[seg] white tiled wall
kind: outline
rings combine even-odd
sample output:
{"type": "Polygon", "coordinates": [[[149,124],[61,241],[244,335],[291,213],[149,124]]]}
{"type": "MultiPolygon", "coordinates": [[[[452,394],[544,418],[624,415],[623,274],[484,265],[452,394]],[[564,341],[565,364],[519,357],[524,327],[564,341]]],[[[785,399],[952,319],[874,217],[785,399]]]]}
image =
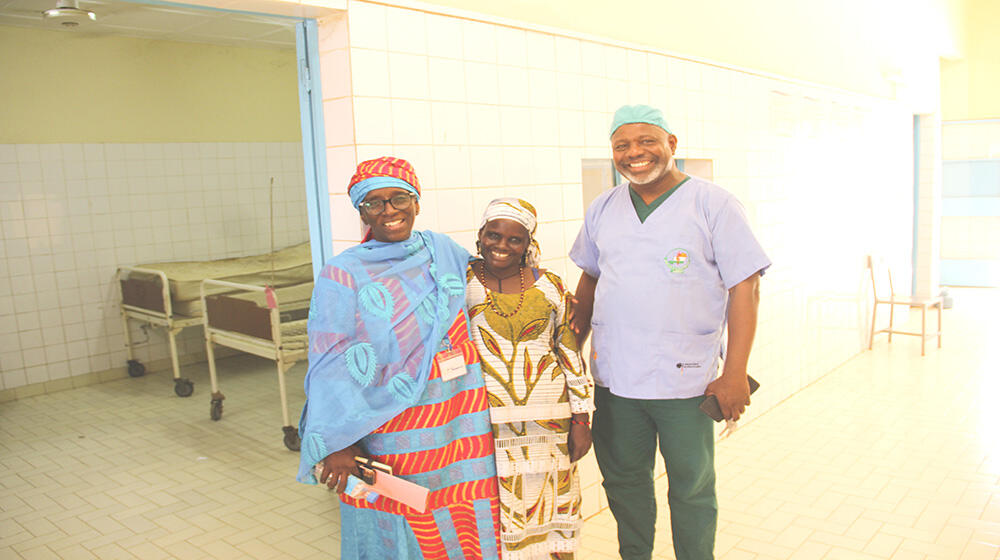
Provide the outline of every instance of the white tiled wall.
{"type": "Polygon", "coordinates": [[[908,261],[912,218],[912,117],[892,102],[758,76],[645,51],[564,36],[355,1],[346,16],[323,26],[328,46],[322,56],[351,71],[337,78],[336,98],[327,95],[328,125],[344,143],[329,142],[328,163],[335,231],[344,244],[357,241],[357,213],[346,204],[345,186],[357,161],[390,153],[413,161],[425,191],[418,227],[447,231],[471,250],[478,221],[486,202],[496,196],[522,196],[539,209],[539,235],[546,264],[575,284],[578,273],[566,256],[581,222],[581,158],[609,156],[607,129],[612,111],[624,103],[651,103],[663,109],[680,141],[679,157],[713,159],[717,181],[741,198],[776,264],[765,281],[765,302],[753,365],[770,373],[776,402],[860,349],[865,318],[862,286],[864,256],[872,251],[908,261]]]}
{"type": "Polygon", "coordinates": [[[767,387],[755,396],[750,417],[766,410],[865,348],[868,316],[865,255],[875,253],[910,264],[913,206],[912,116],[898,103],[689,61],[655,52],[552,33],[352,0],[347,15],[321,23],[321,56],[325,68],[339,68],[333,95],[325,89],[329,180],[335,237],[342,248],[358,241],[358,219],[344,192],[357,161],[384,155],[402,156],[413,163],[425,191],[417,226],[447,232],[472,251],[480,215],[490,198],[519,195],[538,208],[543,263],[575,287],[579,272],[566,257],[582,221],[581,167],[583,158],[609,158],[608,128],[613,111],[624,103],[649,103],[663,109],[679,141],[678,157],[713,159],[715,181],[739,196],[774,264],[763,281],[759,328],[749,369],[767,387]]]}
{"type": "MultiPolygon", "coordinates": [[[[147,144],[0,144],[0,209],[3,233],[0,258],[0,389],[9,389],[125,366],[125,346],[118,310],[119,292],[113,280],[117,266],[161,261],[214,259],[265,252],[270,248],[273,199],[274,245],[280,247],[308,240],[301,145],[297,143],[153,143],[147,144]],[[269,178],[274,177],[273,195],[269,178]]],[[[138,360],[147,361],[168,357],[163,330],[155,330],[147,335],[135,326],[134,341],[148,341],[136,347],[138,360]]],[[[204,352],[202,335],[189,328],[180,340],[182,353],[204,352]]]]}

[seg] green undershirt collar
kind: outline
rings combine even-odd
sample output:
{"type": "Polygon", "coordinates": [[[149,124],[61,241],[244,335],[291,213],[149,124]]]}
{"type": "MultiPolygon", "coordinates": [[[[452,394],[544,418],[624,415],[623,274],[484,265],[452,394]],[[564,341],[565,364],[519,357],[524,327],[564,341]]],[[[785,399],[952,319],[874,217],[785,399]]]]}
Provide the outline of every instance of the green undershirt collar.
{"type": "Polygon", "coordinates": [[[682,181],[655,199],[647,205],[639,194],[632,188],[630,183],[628,187],[630,197],[640,222],[643,223],[653,211],[654,211],[675,192],[682,185],[691,177],[685,177],[682,181]]]}

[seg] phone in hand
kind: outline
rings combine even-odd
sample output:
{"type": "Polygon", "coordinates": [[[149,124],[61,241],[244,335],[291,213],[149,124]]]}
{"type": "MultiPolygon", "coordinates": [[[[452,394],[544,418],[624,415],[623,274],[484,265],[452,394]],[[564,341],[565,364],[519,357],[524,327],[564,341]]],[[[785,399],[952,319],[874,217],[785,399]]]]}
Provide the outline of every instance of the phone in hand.
{"type": "MultiPolygon", "coordinates": [[[[699,406],[699,408],[716,422],[722,422],[724,419],[721,408],[715,395],[708,395],[699,406]]],[[[759,383],[752,377],[748,375],[748,382],[751,395],[759,388],[759,383]]]]}

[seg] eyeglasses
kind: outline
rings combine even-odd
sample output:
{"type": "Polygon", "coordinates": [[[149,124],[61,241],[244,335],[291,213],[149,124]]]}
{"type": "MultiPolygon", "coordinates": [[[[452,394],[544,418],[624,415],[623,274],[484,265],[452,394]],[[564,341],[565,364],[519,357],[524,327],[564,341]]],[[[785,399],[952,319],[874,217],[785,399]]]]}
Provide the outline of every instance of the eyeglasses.
{"type": "Polygon", "coordinates": [[[377,215],[382,213],[385,209],[386,201],[398,210],[405,210],[409,208],[416,197],[413,193],[401,193],[393,196],[387,199],[373,199],[362,202],[358,205],[369,215],[377,215]]]}

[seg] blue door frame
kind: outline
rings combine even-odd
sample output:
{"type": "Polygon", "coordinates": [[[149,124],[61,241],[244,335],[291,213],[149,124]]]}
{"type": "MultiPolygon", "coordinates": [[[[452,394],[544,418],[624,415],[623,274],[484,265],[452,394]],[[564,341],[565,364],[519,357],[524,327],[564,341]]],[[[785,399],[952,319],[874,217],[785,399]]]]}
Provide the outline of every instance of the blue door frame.
{"type": "Polygon", "coordinates": [[[318,277],[323,264],[333,256],[331,227],[325,151],[325,139],[319,69],[318,32],[317,21],[307,18],[296,25],[296,37],[299,85],[300,108],[307,207],[314,277],[318,277]]]}

